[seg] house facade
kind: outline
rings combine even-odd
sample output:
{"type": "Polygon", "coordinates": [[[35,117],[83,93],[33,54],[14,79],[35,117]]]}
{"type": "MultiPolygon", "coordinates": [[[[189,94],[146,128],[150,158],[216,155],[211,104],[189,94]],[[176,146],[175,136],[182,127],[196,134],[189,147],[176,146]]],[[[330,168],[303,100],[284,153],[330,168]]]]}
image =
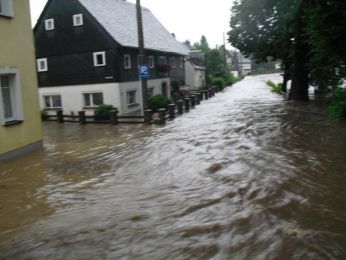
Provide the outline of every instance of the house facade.
{"type": "MultiPolygon", "coordinates": [[[[122,0],[104,0],[100,1],[88,0],[49,0],[46,5],[34,29],[36,48],[37,68],[41,109],[52,111],[63,109],[67,113],[85,110],[87,114],[93,114],[95,107],[101,104],[111,104],[119,109],[120,114],[125,114],[137,111],[142,108],[141,87],[138,71],[138,44],[136,14],[136,5],[122,0]]],[[[147,61],[150,71],[150,77],[148,81],[148,95],[162,94],[170,98],[170,82],[185,80],[184,57],[187,53],[186,48],[171,35],[152,14],[147,8],[142,8],[144,37],[147,61]]]]}
{"type": "Polygon", "coordinates": [[[197,90],[202,89],[206,87],[206,68],[204,65],[204,57],[201,50],[196,50],[194,51],[189,51],[189,55],[185,63],[185,67],[186,85],[190,90],[197,90]]]}
{"type": "Polygon", "coordinates": [[[0,160],[11,158],[33,150],[42,146],[42,132],[40,114],[37,91],[37,80],[35,68],[35,56],[33,36],[31,28],[29,0],[0,0],[0,36],[0,67],[0,160]]]}

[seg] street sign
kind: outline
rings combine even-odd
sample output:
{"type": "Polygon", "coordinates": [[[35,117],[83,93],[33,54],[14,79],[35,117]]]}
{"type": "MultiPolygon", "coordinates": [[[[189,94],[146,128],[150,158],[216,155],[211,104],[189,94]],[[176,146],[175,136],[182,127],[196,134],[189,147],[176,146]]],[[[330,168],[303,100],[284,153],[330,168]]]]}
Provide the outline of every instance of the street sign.
{"type": "Polygon", "coordinates": [[[149,79],[150,75],[150,70],[148,65],[139,65],[139,75],[141,79],[149,79]]]}

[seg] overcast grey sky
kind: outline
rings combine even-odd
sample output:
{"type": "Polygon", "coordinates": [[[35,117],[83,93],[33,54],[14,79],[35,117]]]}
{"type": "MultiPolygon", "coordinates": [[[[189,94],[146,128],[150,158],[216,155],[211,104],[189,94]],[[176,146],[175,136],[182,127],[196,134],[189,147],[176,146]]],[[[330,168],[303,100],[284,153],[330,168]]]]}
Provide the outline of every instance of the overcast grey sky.
{"type": "MultiPolygon", "coordinates": [[[[141,4],[149,9],[171,33],[175,33],[177,40],[182,41],[189,40],[193,43],[200,40],[201,36],[205,35],[211,47],[223,44],[223,34],[229,30],[230,11],[233,0],[141,0],[141,4]]],[[[32,21],[33,25],[35,24],[47,0],[30,0],[32,21]]],[[[135,3],[135,0],[128,0],[128,2],[135,3]]],[[[94,0],[98,2],[103,0],[94,0]]]]}

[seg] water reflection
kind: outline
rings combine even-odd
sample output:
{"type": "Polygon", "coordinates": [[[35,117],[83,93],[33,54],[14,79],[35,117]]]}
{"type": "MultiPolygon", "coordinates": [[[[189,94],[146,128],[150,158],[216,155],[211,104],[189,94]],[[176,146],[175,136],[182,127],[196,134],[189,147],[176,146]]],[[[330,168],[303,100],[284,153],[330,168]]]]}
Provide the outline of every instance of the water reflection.
{"type": "Polygon", "coordinates": [[[345,124],[329,119],[316,103],[300,104],[283,101],[282,97],[272,94],[264,85],[268,77],[278,81],[278,76],[250,77],[183,116],[163,127],[130,126],[126,127],[63,125],[53,123],[45,125],[46,144],[45,151],[0,166],[1,186],[22,181],[24,187],[11,186],[0,193],[2,216],[6,219],[1,227],[0,250],[2,256],[10,258],[38,258],[57,257],[69,259],[82,258],[203,259],[346,259],[346,170],[342,159],[346,151],[345,124]],[[36,215],[22,214],[18,219],[9,217],[19,208],[36,203],[33,211],[36,215]],[[27,166],[32,178],[23,179],[23,173],[27,166]]]}

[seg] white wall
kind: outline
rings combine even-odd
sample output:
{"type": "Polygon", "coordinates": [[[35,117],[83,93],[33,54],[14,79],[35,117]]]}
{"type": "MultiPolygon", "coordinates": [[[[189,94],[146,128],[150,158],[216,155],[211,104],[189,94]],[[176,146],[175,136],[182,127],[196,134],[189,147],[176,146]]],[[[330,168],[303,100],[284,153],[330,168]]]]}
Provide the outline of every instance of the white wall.
{"type": "MultiPolygon", "coordinates": [[[[83,93],[88,92],[103,92],[103,99],[105,104],[110,104],[114,106],[119,108],[120,100],[119,87],[119,83],[108,83],[106,84],[80,85],[65,86],[53,87],[47,87],[39,88],[40,104],[41,109],[45,108],[44,107],[44,102],[43,95],[61,95],[62,105],[62,109],[64,110],[64,114],[69,114],[73,111],[76,115],[80,111],[84,109],[83,93]]],[[[85,109],[87,115],[93,115],[94,110],[89,108],[90,109],[85,109]]]]}
{"type": "MultiPolygon", "coordinates": [[[[79,111],[85,110],[87,115],[94,115],[94,109],[90,108],[84,108],[83,93],[92,92],[102,92],[104,104],[109,104],[119,109],[119,114],[126,114],[140,110],[142,106],[141,84],[138,80],[134,82],[118,83],[95,84],[89,85],[77,85],[53,87],[47,87],[39,88],[40,108],[44,109],[44,102],[43,95],[61,95],[62,109],[64,110],[64,114],[69,114],[72,112],[77,115],[79,111]],[[136,102],[140,105],[132,107],[128,107],[127,100],[127,91],[136,90],[136,102]]],[[[154,95],[162,94],[162,83],[166,82],[168,97],[170,98],[170,78],[162,78],[164,79],[148,80],[148,88],[153,87],[154,89],[154,95]]],[[[48,114],[56,114],[55,110],[48,110],[48,114]]]]}
{"type": "Polygon", "coordinates": [[[202,88],[203,86],[203,82],[205,79],[205,70],[203,70],[195,69],[194,65],[192,63],[188,62],[186,63],[185,64],[185,71],[186,85],[192,90],[197,90],[202,88]]]}

